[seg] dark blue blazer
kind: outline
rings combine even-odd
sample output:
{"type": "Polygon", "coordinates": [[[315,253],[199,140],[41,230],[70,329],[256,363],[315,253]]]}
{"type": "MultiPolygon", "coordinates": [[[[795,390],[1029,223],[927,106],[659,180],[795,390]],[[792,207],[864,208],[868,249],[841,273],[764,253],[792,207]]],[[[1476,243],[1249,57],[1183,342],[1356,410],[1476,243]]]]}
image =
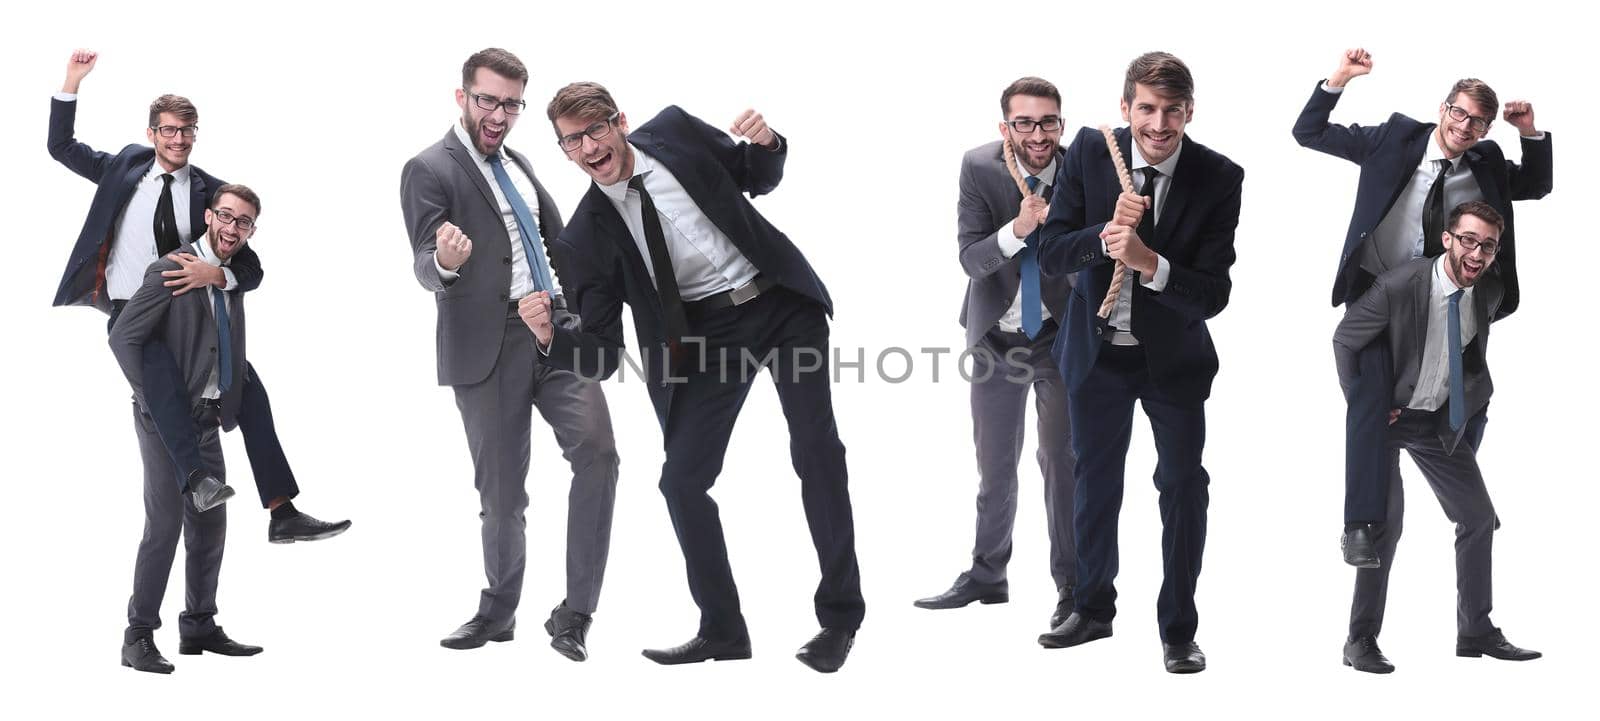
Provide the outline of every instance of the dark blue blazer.
{"type": "MultiPolygon", "coordinates": [[[[560,235],[550,246],[553,265],[568,290],[568,305],[582,318],[579,328],[556,327],[546,363],[592,378],[608,378],[619,369],[623,348],[621,313],[624,302],[631,307],[650,395],[660,420],[664,422],[672,385],[668,381],[664,314],[646,263],[620,214],[593,182],[560,235]]],[[[735,143],[726,133],[671,105],[628,135],[628,142],[663,164],[682,184],[693,201],[765,277],[821,305],[831,316],[832,302],[828,292],[803,255],[785,235],[761,216],[747,198],[771,192],[781,179],[789,141],[779,136],[780,148],[774,151],[745,142],[735,143]]]]}
{"type": "MultiPolygon", "coordinates": [[[[52,305],[91,305],[109,313],[111,306],[104,290],[105,261],[116,230],[116,224],[139,181],[155,162],[155,150],[149,146],[129,145],[115,155],[98,151],[74,138],[76,103],[52,99],[48,146],[51,156],[71,170],[98,185],[87,217],[70,256],[52,305]]],[[[190,204],[192,238],[181,238],[180,242],[192,242],[203,237],[206,228],[204,214],[216,189],[226,183],[191,165],[190,204]]],[[[262,273],[257,255],[247,244],[231,261],[230,267],[238,284],[235,290],[243,292],[255,289],[261,283],[262,273]]]]}
{"type": "MultiPolygon", "coordinates": [[[[1171,270],[1164,291],[1157,293],[1135,283],[1132,299],[1132,328],[1145,349],[1151,383],[1173,397],[1198,402],[1207,398],[1219,364],[1205,321],[1227,306],[1231,289],[1229,270],[1235,261],[1234,236],[1239,217],[1244,170],[1230,160],[1186,136],[1153,238],[1142,238],[1151,249],[1167,259],[1171,270]]],[[[1041,271],[1050,274],[1078,273],[1075,285],[1068,298],[1064,333],[1057,336],[1054,352],[1070,391],[1082,386],[1103,347],[1107,323],[1096,315],[1112,279],[1114,261],[1103,253],[1099,234],[1112,215],[1121,189],[1102,133],[1094,128],[1083,128],[1072,142],[1059,169],[1049,214],[1037,243],[1041,271]]],[[[1121,127],[1113,132],[1124,159],[1131,158],[1129,129],[1121,127]]]]}
{"type": "MultiPolygon", "coordinates": [[[[1340,257],[1332,293],[1334,307],[1355,300],[1352,283],[1359,264],[1361,246],[1388,213],[1422,161],[1437,124],[1420,122],[1403,114],[1393,113],[1387,122],[1371,127],[1330,125],[1329,116],[1341,94],[1323,91],[1320,80],[1294,126],[1293,135],[1300,145],[1354,162],[1361,167],[1355,207],[1340,257]]],[[[1547,132],[1541,141],[1521,140],[1523,166],[1507,160],[1495,141],[1482,140],[1463,153],[1486,201],[1505,217],[1506,226],[1501,237],[1501,249],[1490,271],[1501,276],[1505,292],[1496,317],[1501,319],[1515,311],[1519,303],[1512,201],[1542,198],[1552,190],[1552,136],[1547,132]]]]}

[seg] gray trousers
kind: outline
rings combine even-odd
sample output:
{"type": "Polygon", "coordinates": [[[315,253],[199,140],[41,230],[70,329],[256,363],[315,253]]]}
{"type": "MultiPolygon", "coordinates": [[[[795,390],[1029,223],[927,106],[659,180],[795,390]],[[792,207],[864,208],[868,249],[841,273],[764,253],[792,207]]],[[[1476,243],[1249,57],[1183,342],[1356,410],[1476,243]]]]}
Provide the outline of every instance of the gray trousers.
{"type": "Polygon", "coordinates": [[[1057,587],[1076,584],[1076,547],[1073,527],[1074,471],[1076,459],[1071,446],[1066,388],[1050,352],[1056,333],[1052,323],[1040,337],[1030,342],[1023,334],[991,330],[974,350],[970,398],[979,477],[975,542],[969,576],[982,583],[997,583],[1006,579],[1006,567],[1012,553],[1012,537],[1017,505],[1018,469],[1025,438],[1026,404],[1030,387],[1034,392],[1037,421],[1037,458],[1043,478],[1046,517],[1050,544],[1050,571],[1057,587]]]}
{"type": "MultiPolygon", "coordinates": [[[[216,597],[226,534],[226,511],[223,505],[203,513],[198,512],[187,494],[179,490],[185,485],[151,419],[133,403],[133,415],[144,471],[143,496],[145,526],[136,557],[132,594],[128,606],[128,624],[125,640],[149,634],[161,626],[159,614],[181,533],[185,548],[185,611],[179,616],[179,634],[184,638],[206,637],[215,629],[216,597]]],[[[226,478],[218,429],[212,426],[200,435],[199,450],[206,468],[212,469],[220,481],[226,478]]]]}
{"type": "MultiPolygon", "coordinates": [[[[608,408],[600,385],[540,363],[531,332],[514,312],[508,312],[500,354],[490,375],[478,384],[453,386],[474,465],[475,485],[480,497],[484,566],[489,586],[482,591],[478,614],[502,624],[513,618],[520,600],[526,559],[525,512],[528,502],[525,483],[529,472],[532,409],[536,408],[551,427],[571,469],[566,546],[567,606],[583,614],[595,612],[607,560],[619,464],[608,408]]],[[[550,463],[544,463],[542,477],[559,477],[550,463]]]]}
{"type": "MultiPolygon", "coordinates": [[[[1386,522],[1377,530],[1376,547],[1382,566],[1374,569],[1358,569],[1350,620],[1350,637],[1375,636],[1382,630],[1388,583],[1403,525],[1404,497],[1398,465],[1398,450],[1405,448],[1438,498],[1447,518],[1456,524],[1455,550],[1458,597],[1458,635],[1479,636],[1495,630],[1489,618],[1492,607],[1492,536],[1499,524],[1475,457],[1476,449],[1465,439],[1449,454],[1437,436],[1438,413],[1407,411],[1389,428],[1390,478],[1386,522]]],[[[1468,422],[1481,425],[1484,418],[1481,413],[1468,422]]],[[[1473,438],[1477,429],[1469,427],[1467,437],[1473,438]]]]}

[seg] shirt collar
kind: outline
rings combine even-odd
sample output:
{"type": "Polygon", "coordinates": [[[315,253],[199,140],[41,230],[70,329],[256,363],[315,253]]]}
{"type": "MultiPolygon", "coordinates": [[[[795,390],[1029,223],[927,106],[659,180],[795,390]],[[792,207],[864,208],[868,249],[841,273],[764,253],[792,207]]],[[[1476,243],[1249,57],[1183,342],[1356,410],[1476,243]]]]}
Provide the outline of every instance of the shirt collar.
{"type": "MultiPolygon", "coordinates": [[[[188,183],[191,175],[191,166],[187,164],[171,172],[174,178],[174,185],[182,185],[188,183]]],[[[151,167],[144,177],[145,181],[159,181],[162,175],[168,172],[162,168],[159,162],[153,162],[151,167]]]]}
{"type": "MultiPolygon", "coordinates": [[[[1446,298],[1460,288],[1451,280],[1445,268],[1447,254],[1438,257],[1434,262],[1433,277],[1433,289],[1446,298]]],[[[1472,295],[1472,288],[1468,286],[1463,294],[1463,300],[1470,299],[1472,295]]]]}
{"type": "MultiPolygon", "coordinates": [[[[478,163],[485,164],[488,162],[488,157],[479,151],[473,140],[459,120],[458,122],[452,125],[457,138],[462,144],[471,154],[478,163]]],[[[497,154],[503,156],[505,153],[505,148],[503,144],[497,154]]]]}
{"type": "Polygon", "coordinates": [[[1460,164],[1464,159],[1464,153],[1452,159],[1446,158],[1444,151],[1440,146],[1438,134],[1442,129],[1436,128],[1435,132],[1429,139],[1427,146],[1427,150],[1424,157],[1425,162],[1444,160],[1450,164],[1452,173],[1459,169],[1460,164]]]}
{"type": "Polygon", "coordinates": [[[206,233],[192,243],[196,249],[196,255],[203,261],[213,266],[219,267],[228,264],[217,258],[210,245],[209,238],[209,233],[206,233]]]}
{"type": "MultiPolygon", "coordinates": [[[[1174,171],[1184,147],[1184,138],[1180,138],[1179,145],[1169,157],[1160,163],[1154,166],[1160,174],[1169,178],[1173,177],[1174,171]]],[[[1131,153],[1133,157],[1129,170],[1137,170],[1150,165],[1142,156],[1137,143],[1130,139],[1131,153]]]]}
{"type": "MultiPolygon", "coordinates": [[[[647,175],[655,169],[655,162],[647,155],[640,152],[631,144],[625,144],[632,156],[634,176],[643,177],[647,175]]],[[[616,203],[624,203],[631,177],[610,185],[596,184],[605,195],[616,203]]]]}
{"type": "MultiPolygon", "coordinates": [[[[1043,187],[1047,187],[1053,184],[1056,173],[1056,160],[1053,154],[1050,162],[1038,173],[1032,175],[1039,179],[1043,187]]],[[[1024,178],[1029,177],[1026,172],[1026,168],[1019,163],[1018,169],[1024,173],[1024,178]]]]}

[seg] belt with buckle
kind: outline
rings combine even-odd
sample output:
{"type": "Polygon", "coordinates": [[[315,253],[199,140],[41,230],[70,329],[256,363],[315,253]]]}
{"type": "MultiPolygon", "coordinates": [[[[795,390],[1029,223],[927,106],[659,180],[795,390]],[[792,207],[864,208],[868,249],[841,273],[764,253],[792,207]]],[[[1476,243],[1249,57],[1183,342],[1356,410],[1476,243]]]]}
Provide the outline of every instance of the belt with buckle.
{"type": "Polygon", "coordinates": [[[730,291],[714,294],[698,300],[685,302],[685,307],[699,311],[712,310],[741,305],[754,299],[763,293],[777,286],[776,281],[770,280],[763,276],[758,276],[746,284],[730,291]]]}

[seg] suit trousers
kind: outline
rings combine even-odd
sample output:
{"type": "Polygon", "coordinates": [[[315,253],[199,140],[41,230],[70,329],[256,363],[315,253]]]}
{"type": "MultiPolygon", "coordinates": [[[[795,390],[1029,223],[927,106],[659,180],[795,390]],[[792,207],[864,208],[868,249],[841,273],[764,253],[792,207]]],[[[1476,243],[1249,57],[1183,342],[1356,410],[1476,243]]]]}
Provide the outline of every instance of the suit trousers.
{"type": "Polygon", "coordinates": [[[1401,448],[1407,451],[1438,499],[1448,519],[1456,525],[1455,549],[1458,597],[1457,612],[1458,633],[1462,636],[1480,636],[1495,630],[1488,617],[1492,608],[1492,537],[1499,524],[1476,459],[1476,445],[1487,417],[1481,412],[1470,419],[1462,442],[1450,453],[1438,437],[1440,411],[1425,412],[1406,409],[1388,430],[1386,454],[1389,467],[1387,513],[1383,525],[1376,530],[1376,549],[1382,564],[1379,568],[1357,569],[1349,632],[1351,638],[1377,636],[1382,629],[1389,579],[1403,527],[1404,493],[1397,460],[1401,448]]]}
{"type": "Polygon", "coordinates": [[[731,432],[755,376],[764,368],[769,370],[789,429],[791,462],[800,480],[802,503],[822,575],[813,599],[817,619],[823,627],[858,629],[864,614],[843,445],[839,437],[832,406],[829,370],[829,331],[825,310],[813,301],[783,288],[775,288],[744,304],[709,311],[688,303],[687,312],[691,337],[705,339],[702,347],[690,340],[680,383],[674,385],[664,426],[665,458],[660,485],[685,561],[689,589],[702,615],[697,635],[717,641],[747,637],[716,502],[708,494],[721,471],[731,432]]]}
{"type": "MultiPolygon", "coordinates": [[[[215,471],[204,462],[200,448],[201,430],[192,417],[193,407],[188,401],[180,369],[170,349],[163,343],[153,339],[142,346],[142,376],[147,410],[163,444],[177,468],[179,490],[187,490],[187,478],[196,470],[215,471]]],[[[268,397],[253,366],[246,361],[238,420],[263,508],[274,498],[281,497],[292,499],[298,495],[298,487],[276,433],[268,397]]],[[[125,301],[113,301],[113,309],[108,325],[109,332],[125,305],[125,301]]]]}
{"type": "Polygon", "coordinates": [[[517,314],[514,302],[508,307],[499,356],[488,377],[477,384],[453,386],[474,467],[474,483],[479,495],[484,570],[489,584],[481,593],[478,613],[501,625],[513,619],[520,600],[526,562],[525,511],[529,501],[525,484],[530,470],[532,410],[537,409],[552,430],[572,473],[569,487],[566,544],[566,604],[573,610],[590,615],[596,610],[608,555],[619,464],[608,408],[601,385],[539,362],[533,335],[517,314]]]}
{"type": "Polygon", "coordinates": [[[992,329],[971,352],[973,363],[970,397],[979,479],[975,540],[969,577],[988,585],[1004,581],[1013,546],[1012,537],[1017,506],[1018,468],[1026,436],[1025,421],[1029,389],[1033,389],[1037,422],[1037,457],[1043,481],[1044,503],[1050,548],[1050,572],[1057,588],[1076,584],[1076,544],[1073,532],[1072,504],[1076,488],[1066,388],[1050,350],[1059,329],[1051,319],[1037,338],[1030,340],[1023,334],[992,329]]]}
{"type": "MultiPolygon", "coordinates": [[[[182,480],[155,428],[152,418],[134,404],[133,415],[144,471],[143,496],[145,527],[137,552],[125,640],[149,634],[161,626],[159,613],[181,534],[185,549],[185,610],[179,617],[179,636],[186,638],[206,637],[215,629],[216,599],[220,569],[226,537],[226,505],[201,513],[196,510],[190,497],[180,489],[182,480]]],[[[226,477],[218,431],[214,426],[200,434],[198,444],[203,459],[221,480],[226,477]]]]}
{"type": "Polygon", "coordinates": [[[1116,614],[1114,580],[1119,570],[1118,521],[1122,502],[1126,454],[1130,441],[1135,400],[1140,402],[1150,422],[1158,459],[1154,475],[1162,523],[1163,582],[1157,600],[1158,624],[1162,641],[1177,644],[1193,641],[1198,623],[1194,597],[1206,536],[1209,477],[1202,464],[1205,430],[1204,402],[1172,397],[1150,381],[1144,347],[1106,345],[1101,348],[1095,364],[1080,387],[1068,395],[1077,463],[1077,490],[1074,509],[1078,554],[1076,611],[1089,618],[1109,623],[1116,614]]]}

